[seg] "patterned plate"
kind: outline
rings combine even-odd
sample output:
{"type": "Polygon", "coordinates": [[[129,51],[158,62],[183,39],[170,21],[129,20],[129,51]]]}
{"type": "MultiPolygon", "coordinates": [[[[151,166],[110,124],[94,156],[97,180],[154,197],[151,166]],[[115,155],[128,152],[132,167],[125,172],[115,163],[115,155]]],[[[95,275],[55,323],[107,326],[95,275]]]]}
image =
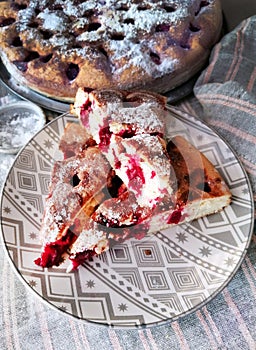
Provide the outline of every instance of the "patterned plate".
{"type": "Polygon", "coordinates": [[[58,143],[67,121],[75,121],[72,116],[61,116],[49,124],[33,138],[19,154],[7,178],[3,191],[1,207],[3,240],[8,254],[16,270],[30,289],[51,305],[65,313],[92,323],[118,327],[132,327],[151,326],[174,320],[203,306],[225,287],[234,275],[244,258],[251,238],[253,225],[253,205],[251,189],[245,172],[231,149],[210,129],[199,121],[186,114],[177,111],[172,115],[167,116],[168,136],[179,134],[185,137],[209,158],[220,172],[230,187],[233,197],[232,204],[221,212],[196,221],[157,233],[140,241],[134,240],[118,245],[108,252],[88,262],[76,272],[66,273],[66,263],[60,267],[43,270],[32,262],[39,256],[41,247],[38,243],[38,233],[49,183],[52,164],[60,155],[57,151],[58,143]]]}

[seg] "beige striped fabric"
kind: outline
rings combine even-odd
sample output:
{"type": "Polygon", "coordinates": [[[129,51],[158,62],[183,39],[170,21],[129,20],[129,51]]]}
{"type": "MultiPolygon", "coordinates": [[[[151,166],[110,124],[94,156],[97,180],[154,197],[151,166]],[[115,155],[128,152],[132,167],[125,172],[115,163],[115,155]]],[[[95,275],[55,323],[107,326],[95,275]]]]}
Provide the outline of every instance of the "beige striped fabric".
{"type": "Polygon", "coordinates": [[[221,136],[228,142],[237,154],[248,174],[255,194],[256,190],[256,15],[242,22],[235,30],[223,37],[221,41],[217,44],[212,52],[208,66],[198,79],[194,88],[194,96],[178,104],[179,108],[183,109],[192,114],[199,117],[207,123],[221,136]]]}

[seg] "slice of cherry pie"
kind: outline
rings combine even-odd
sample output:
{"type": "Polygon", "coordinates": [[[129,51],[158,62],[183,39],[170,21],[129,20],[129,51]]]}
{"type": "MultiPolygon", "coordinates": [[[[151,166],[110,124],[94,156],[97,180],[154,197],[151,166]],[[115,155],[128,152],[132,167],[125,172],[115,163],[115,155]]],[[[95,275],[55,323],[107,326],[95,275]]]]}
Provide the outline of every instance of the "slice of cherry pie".
{"type": "Polygon", "coordinates": [[[87,259],[108,250],[116,242],[122,242],[132,237],[140,239],[159,230],[220,211],[231,202],[231,193],[219,173],[206,157],[181,136],[177,136],[170,140],[165,140],[164,118],[165,114],[165,101],[161,96],[141,91],[131,93],[126,91],[100,90],[89,93],[82,89],[77,92],[76,101],[71,111],[80,118],[80,124],[68,124],[59,144],[65,160],[56,162],[53,169],[49,194],[46,202],[41,231],[43,239],[43,247],[41,255],[36,261],[39,266],[46,267],[58,265],[66,258],[70,259],[70,269],[75,269],[87,259]]]}

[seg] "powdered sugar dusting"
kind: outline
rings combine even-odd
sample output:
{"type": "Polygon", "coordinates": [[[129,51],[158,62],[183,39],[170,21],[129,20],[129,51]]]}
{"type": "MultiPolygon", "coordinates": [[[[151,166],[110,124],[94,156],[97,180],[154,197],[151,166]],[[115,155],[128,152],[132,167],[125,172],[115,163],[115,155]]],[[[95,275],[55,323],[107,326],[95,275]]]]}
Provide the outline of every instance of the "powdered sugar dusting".
{"type": "Polygon", "coordinates": [[[18,151],[18,149],[28,142],[43,126],[45,124],[45,120],[42,113],[38,113],[34,110],[25,104],[14,103],[14,104],[3,108],[0,112],[0,149],[12,152],[18,151]]]}
{"type": "MultiPolygon", "coordinates": [[[[170,45],[177,45],[175,34],[177,30],[180,34],[185,30],[190,21],[196,21],[197,12],[200,8],[200,0],[164,1],[153,1],[145,0],[140,2],[129,0],[118,2],[114,0],[95,1],[55,0],[49,5],[46,0],[29,2],[28,7],[19,11],[17,25],[19,31],[25,31],[30,27],[33,37],[37,37],[32,23],[38,23],[42,29],[50,31],[52,36],[48,39],[52,46],[58,48],[62,54],[73,49],[80,57],[87,53],[86,47],[90,47],[92,42],[95,46],[94,51],[97,51],[97,45],[103,45],[108,57],[108,62],[116,79],[119,75],[133,67],[138,67],[147,74],[156,78],[175,71],[180,59],[171,57],[165,50],[170,45]],[[161,47],[157,48],[158,40],[163,37],[167,38],[166,48],[161,47]],[[170,30],[157,30],[158,25],[167,26],[170,30]],[[159,57],[159,63],[152,57],[152,53],[159,57]]],[[[206,5],[210,5],[216,0],[209,0],[206,5]]],[[[47,46],[46,41],[43,46],[47,46]]]]}
{"type": "Polygon", "coordinates": [[[162,115],[164,111],[158,107],[154,105],[154,103],[145,102],[136,107],[129,107],[124,105],[124,107],[118,106],[115,104],[108,104],[108,108],[107,115],[111,116],[110,125],[110,130],[117,134],[118,133],[117,128],[122,126],[122,124],[135,125],[137,132],[148,133],[155,133],[153,132],[164,133],[164,125],[161,119],[162,115]]]}
{"type": "Polygon", "coordinates": [[[156,78],[162,76],[164,72],[164,74],[174,71],[179,61],[178,59],[173,59],[167,56],[163,58],[162,64],[156,65],[150,57],[150,44],[147,40],[143,40],[139,43],[134,43],[128,39],[124,39],[123,42],[118,45],[113,40],[110,44],[110,48],[113,53],[112,59],[117,67],[117,69],[113,69],[114,74],[118,76],[124,71],[130,68],[134,67],[138,67],[144,70],[148,75],[152,75],[156,78]],[[126,64],[122,64],[125,59],[126,64]]]}
{"type": "Polygon", "coordinates": [[[45,29],[49,30],[53,30],[58,29],[58,31],[62,32],[63,31],[66,29],[65,21],[63,21],[63,15],[61,16],[60,14],[52,12],[48,9],[45,9],[45,11],[40,13],[38,16],[38,18],[43,20],[42,27],[45,29]]]}
{"type": "Polygon", "coordinates": [[[87,226],[83,229],[78,238],[74,244],[71,250],[71,254],[75,254],[79,252],[83,252],[85,250],[95,250],[96,253],[99,254],[108,248],[108,241],[106,232],[100,230],[92,220],[88,219],[89,222],[88,222],[87,226]]]}

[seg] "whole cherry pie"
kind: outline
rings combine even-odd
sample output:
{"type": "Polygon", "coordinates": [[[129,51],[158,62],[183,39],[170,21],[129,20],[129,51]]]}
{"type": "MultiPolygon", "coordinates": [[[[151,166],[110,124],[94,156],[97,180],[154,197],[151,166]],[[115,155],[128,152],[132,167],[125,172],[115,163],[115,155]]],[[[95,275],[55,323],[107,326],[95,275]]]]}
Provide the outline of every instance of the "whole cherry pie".
{"type": "Polygon", "coordinates": [[[204,66],[212,47],[219,38],[222,26],[222,15],[220,0],[167,0],[163,1],[147,0],[100,0],[94,1],[76,0],[11,0],[0,2],[0,49],[2,61],[13,77],[30,88],[47,96],[64,101],[73,101],[78,87],[84,87],[88,90],[106,88],[131,89],[140,88],[164,93],[180,85],[196,74],[204,66]]]}

